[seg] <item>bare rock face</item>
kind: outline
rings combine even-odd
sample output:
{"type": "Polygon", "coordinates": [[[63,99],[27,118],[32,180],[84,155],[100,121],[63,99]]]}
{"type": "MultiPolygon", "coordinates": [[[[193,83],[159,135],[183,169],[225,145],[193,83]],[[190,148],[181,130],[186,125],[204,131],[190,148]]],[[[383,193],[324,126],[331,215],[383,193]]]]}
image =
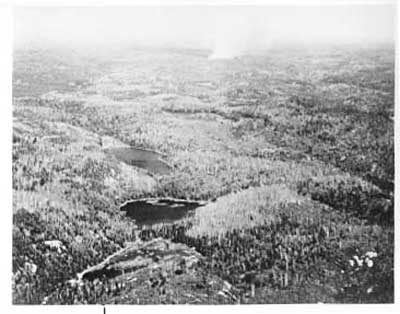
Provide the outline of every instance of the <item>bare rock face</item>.
{"type": "Polygon", "coordinates": [[[166,273],[183,274],[191,271],[202,257],[199,253],[183,244],[178,243],[174,243],[169,240],[158,238],[148,242],[136,242],[110,256],[101,263],[86,270],[78,275],[78,279],[84,279],[93,280],[97,278],[111,278],[128,275],[144,269],[151,271],[157,270],[166,273]]]}

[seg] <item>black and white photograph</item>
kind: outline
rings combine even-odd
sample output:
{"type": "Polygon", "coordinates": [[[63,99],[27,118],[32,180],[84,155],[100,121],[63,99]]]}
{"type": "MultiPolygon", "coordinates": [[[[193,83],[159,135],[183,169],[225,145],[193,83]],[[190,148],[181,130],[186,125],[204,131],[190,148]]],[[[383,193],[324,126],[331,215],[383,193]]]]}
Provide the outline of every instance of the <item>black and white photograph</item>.
{"type": "Polygon", "coordinates": [[[266,305],[303,304],[395,304],[395,80],[397,1],[348,1],[335,2],[243,3],[97,5],[68,4],[12,5],[11,134],[9,142],[12,174],[8,187],[12,203],[1,210],[10,212],[10,228],[8,273],[12,307],[23,305],[101,305],[150,305],[189,305],[266,305]]]}

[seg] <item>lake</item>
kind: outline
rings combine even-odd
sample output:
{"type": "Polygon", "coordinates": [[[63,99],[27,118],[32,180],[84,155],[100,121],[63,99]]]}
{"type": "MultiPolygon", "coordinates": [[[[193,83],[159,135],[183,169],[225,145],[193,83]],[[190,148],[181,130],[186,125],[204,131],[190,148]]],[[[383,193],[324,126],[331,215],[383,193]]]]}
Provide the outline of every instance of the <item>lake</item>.
{"type": "Polygon", "coordinates": [[[187,201],[183,200],[177,200],[165,198],[158,199],[154,198],[150,199],[135,200],[124,203],[120,208],[123,211],[125,211],[127,216],[135,220],[136,224],[140,226],[162,223],[171,223],[193,214],[197,208],[205,205],[204,202],[187,201]]]}
{"type": "Polygon", "coordinates": [[[170,173],[171,169],[166,162],[162,160],[162,155],[156,152],[151,151],[137,148],[129,147],[119,147],[115,148],[110,148],[105,151],[115,156],[119,160],[129,165],[138,167],[146,170],[152,173],[158,174],[162,175],[170,173]]]}

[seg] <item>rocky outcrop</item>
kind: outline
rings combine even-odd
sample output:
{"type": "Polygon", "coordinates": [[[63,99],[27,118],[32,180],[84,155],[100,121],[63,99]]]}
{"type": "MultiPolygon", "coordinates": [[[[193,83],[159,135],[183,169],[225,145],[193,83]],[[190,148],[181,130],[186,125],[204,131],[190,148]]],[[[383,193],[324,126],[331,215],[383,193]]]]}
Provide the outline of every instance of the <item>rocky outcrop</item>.
{"type": "MultiPolygon", "coordinates": [[[[204,257],[193,249],[184,244],[174,243],[169,240],[161,238],[157,238],[147,242],[138,241],[130,244],[125,248],[110,256],[101,263],[89,268],[76,276],[77,278],[70,280],[67,288],[64,288],[63,294],[73,291],[78,294],[82,294],[86,290],[86,296],[90,302],[106,304],[228,304],[240,302],[238,290],[230,284],[209,271],[202,262],[204,257]]],[[[43,304],[59,304],[59,292],[46,297],[43,304]]],[[[81,304],[79,299],[73,300],[73,304],[81,304]]]]}
{"type": "Polygon", "coordinates": [[[157,270],[167,273],[182,274],[192,270],[202,257],[199,253],[183,244],[178,243],[174,243],[169,240],[158,238],[148,242],[136,242],[117,252],[109,257],[101,263],[86,270],[78,275],[78,279],[85,279],[92,280],[105,277],[110,278],[130,274],[142,269],[157,270]]]}

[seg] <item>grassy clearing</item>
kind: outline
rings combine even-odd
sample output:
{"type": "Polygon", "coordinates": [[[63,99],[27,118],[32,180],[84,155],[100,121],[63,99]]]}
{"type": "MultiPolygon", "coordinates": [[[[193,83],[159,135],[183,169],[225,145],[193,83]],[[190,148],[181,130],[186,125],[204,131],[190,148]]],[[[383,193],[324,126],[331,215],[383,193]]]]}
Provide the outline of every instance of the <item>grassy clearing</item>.
{"type": "Polygon", "coordinates": [[[235,229],[246,228],[250,228],[261,224],[265,221],[273,221],[277,216],[277,209],[291,203],[299,203],[303,200],[294,192],[282,185],[270,185],[266,187],[251,188],[237,193],[220,197],[217,201],[209,204],[196,211],[192,224],[192,228],[188,231],[188,235],[215,235],[222,234],[235,229]]]}

